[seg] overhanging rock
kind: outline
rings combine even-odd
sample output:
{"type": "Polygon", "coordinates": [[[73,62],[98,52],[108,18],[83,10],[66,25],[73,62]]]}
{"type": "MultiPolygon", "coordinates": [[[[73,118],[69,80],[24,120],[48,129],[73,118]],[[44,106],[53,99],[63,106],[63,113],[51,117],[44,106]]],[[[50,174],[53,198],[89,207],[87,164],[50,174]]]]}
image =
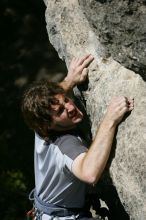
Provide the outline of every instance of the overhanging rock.
{"type": "Polygon", "coordinates": [[[88,90],[84,94],[87,106],[87,111],[90,117],[92,124],[92,131],[93,137],[102,118],[111,97],[117,95],[123,95],[129,97],[134,97],[135,101],[135,107],[131,114],[119,125],[116,137],[116,145],[113,150],[114,152],[114,156],[112,155],[109,171],[112,181],[117,191],[121,201],[132,220],[146,220],[146,84],[141,77],[114,60],[113,59],[99,41],[99,37],[95,33],[77,0],[44,0],[47,7],[46,14],[47,29],[50,41],[53,45],[61,58],[65,60],[67,65],[68,65],[73,56],[81,56],[90,52],[95,58],[94,62],[91,65],[89,71],[89,81],[88,90]]]}

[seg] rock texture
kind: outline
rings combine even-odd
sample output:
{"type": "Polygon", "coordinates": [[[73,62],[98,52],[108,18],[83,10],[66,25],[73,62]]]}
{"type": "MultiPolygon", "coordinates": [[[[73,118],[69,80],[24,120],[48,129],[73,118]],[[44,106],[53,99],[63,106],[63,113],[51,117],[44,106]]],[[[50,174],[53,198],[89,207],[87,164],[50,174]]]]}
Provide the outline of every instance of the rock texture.
{"type": "Polygon", "coordinates": [[[95,32],[98,36],[100,41],[107,49],[114,59],[118,61],[128,68],[138,73],[146,80],[146,61],[145,63],[146,55],[146,0],[122,0],[118,1],[114,0],[79,0],[80,4],[84,13],[95,32]]]}
{"type": "MultiPolygon", "coordinates": [[[[90,68],[88,89],[82,93],[86,100],[87,110],[92,123],[92,131],[93,137],[102,118],[111,97],[117,95],[122,95],[135,98],[135,108],[129,116],[128,114],[120,125],[119,125],[113,148],[113,151],[108,166],[107,171],[111,179],[110,184],[114,185],[117,191],[119,197],[125,209],[129,215],[131,220],[146,220],[146,134],[146,84],[140,76],[134,72],[126,68],[113,59],[115,53],[110,45],[103,46],[103,39],[91,24],[90,16],[87,16],[87,12],[85,13],[86,4],[89,8],[89,4],[85,1],[69,0],[44,0],[47,7],[46,14],[47,29],[50,41],[54,46],[61,58],[65,60],[67,65],[69,64],[70,60],[73,56],[80,56],[87,53],[90,53],[94,55],[95,59],[90,68]],[[113,53],[113,57],[109,55],[113,53]]],[[[117,42],[117,49],[118,53],[123,53],[119,47],[124,47],[124,41],[117,42]]],[[[100,6],[104,2],[109,3],[118,1],[106,1],[97,1],[100,6]]],[[[125,4],[126,1],[119,1],[118,5],[121,4],[125,4]]],[[[140,10],[145,11],[145,6],[143,5],[140,10]]],[[[130,66],[131,57],[128,62],[128,57],[126,61],[130,66]]],[[[124,19],[115,17],[115,21],[120,22],[118,19],[124,19]]],[[[137,49],[137,53],[139,57],[144,55],[139,54],[137,49]]],[[[98,17],[98,10],[97,12],[97,19],[98,17]]],[[[91,3],[94,1],[88,1],[91,3]]],[[[135,23],[133,20],[133,26],[135,23]]],[[[134,62],[138,66],[137,62],[134,62]]]]}

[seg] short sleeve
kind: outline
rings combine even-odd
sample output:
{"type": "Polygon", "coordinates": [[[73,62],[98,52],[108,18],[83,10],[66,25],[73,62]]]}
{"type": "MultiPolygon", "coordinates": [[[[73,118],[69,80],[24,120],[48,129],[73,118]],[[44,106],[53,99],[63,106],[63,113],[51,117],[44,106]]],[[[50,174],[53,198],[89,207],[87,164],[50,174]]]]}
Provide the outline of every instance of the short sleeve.
{"type": "Polygon", "coordinates": [[[88,150],[86,145],[84,141],[82,141],[82,139],[76,136],[68,134],[69,135],[65,135],[61,137],[60,136],[59,143],[57,144],[61,152],[68,157],[73,160],[79,155],[82,153],[86,152],[88,150]]]}

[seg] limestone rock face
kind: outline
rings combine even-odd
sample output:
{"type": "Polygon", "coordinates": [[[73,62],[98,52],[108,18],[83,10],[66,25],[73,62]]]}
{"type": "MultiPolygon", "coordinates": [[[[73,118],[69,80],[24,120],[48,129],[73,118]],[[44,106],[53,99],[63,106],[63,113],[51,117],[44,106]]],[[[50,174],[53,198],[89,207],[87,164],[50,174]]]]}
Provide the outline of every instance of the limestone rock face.
{"type": "Polygon", "coordinates": [[[146,0],[122,0],[118,1],[114,0],[79,0],[80,4],[84,13],[88,20],[91,26],[94,30],[100,41],[106,48],[115,60],[121,63],[128,68],[140,74],[146,81],[146,61],[145,63],[146,55],[146,0]]]}
{"type": "MultiPolygon", "coordinates": [[[[99,36],[99,31],[91,25],[90,18],[85,11],[85,6],[89,7],[88,1],[66,0],[44,0],[47,7],[46,12],[46,16],[47,28],[50,41],[58,52],[59,56],[66,61],[67,66],[69,64],[70,60],[73,56],[81,56],[87,53],[93,54],[95,58],[89,69],[89,82],[88,89],[82,93],[86,99],[87,109],[87,113],[89,114],[92,124],[92,132],[93,136],[105,112],[107,106],[112,96],[118,95],[122,95],[135,98],[135,107],[131,114],[125,118],[118,128],[118,129],[110,160],[108,171],[113,184],[116,188],[119,197],[127,212],[132,220],[146,220],[146,119],[146,84],[140,76],[131,70],[128,69],[113,59],[116,54],[110,45],[103,45],[102,34],[102,29],[99,36]],[[113,57],[109,55],[113,53],[113,57]]],[[[123,42],[121,42],[115,46],[118,53],[124,53],[120,49],[123,42]]],[[[128,53],[127,51],[126,63],[130,68],[132,58],[128,62],[128,53]]],[[[110,3],[115,1],[110,1],[97,1],[100,5],[104,2],[110,3]]],[[[138,10],[145,12],[145,6],[138,10]]],[[[115,23],[116,21],[123,18],[115,18],[115,23]]],[[[119,1],[121,5],[125,1],[119,1]]],[[[92,6],[90,9],[92,15],[92,6]]],[[[138,54],[139,57],[144,55],[138,54]]],[[[141,64],[136,63],[137,66],[141,64]]],[[[91,0],[90,3],[94,2],[91,0]]]]}

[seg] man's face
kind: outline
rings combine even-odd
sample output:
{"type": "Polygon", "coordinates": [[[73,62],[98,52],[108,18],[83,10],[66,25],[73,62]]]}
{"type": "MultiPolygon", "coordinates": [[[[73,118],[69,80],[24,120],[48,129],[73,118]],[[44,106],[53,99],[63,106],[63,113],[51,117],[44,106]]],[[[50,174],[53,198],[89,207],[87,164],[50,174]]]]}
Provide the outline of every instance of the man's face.
{"type": "Polygon", "coordinates": [[[55,98],[55,102],[56,103],[52,104],[52,115],[53,121],[50,127],[51,130],[62,131],[68,130],[73,128],[76,127],[77,124],[82,121],[83,115],[83,114],[77,107],[71,99],[66,96],[62,94],[59,94],[54,97],[55,98]]]}

